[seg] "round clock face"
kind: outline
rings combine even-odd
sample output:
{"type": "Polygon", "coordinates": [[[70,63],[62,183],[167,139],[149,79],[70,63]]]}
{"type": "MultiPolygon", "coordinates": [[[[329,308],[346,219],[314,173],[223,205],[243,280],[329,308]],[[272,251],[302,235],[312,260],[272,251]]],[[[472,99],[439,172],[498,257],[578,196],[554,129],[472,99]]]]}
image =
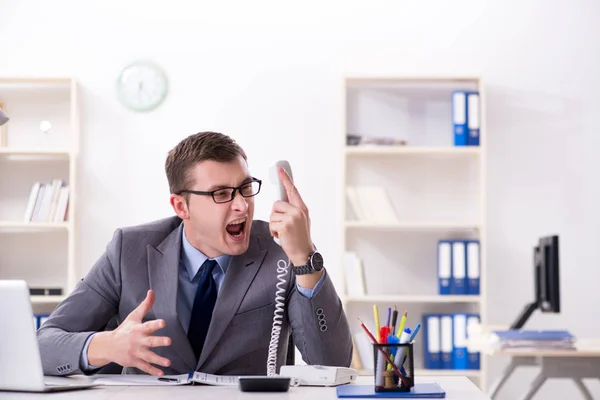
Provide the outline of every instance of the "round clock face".
{"type": "Polygon", "coordinates": [[[165,74],[162,69],[155,64],[147,61],[138,61],[124,68],[119,75],[116,84],[117,92],[119,100],[125,107],[137,111],[149,111],[154,109],[162,103],[166,96],[168,89],[168,82],[165,74]]]}

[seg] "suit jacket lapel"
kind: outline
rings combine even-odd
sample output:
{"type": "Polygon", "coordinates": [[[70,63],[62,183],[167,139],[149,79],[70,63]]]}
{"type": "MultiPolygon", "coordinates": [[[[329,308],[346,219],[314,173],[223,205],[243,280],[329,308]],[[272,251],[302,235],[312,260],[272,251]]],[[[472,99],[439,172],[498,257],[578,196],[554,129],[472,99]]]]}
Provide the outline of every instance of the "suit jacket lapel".
{"type": "Polygon", "coordinates": [[[194,353],[186,334],[179,320],[177,312],[178,280],[183,223],[177,228],[157,247],[148,246],[147,251],[150,288],[155,292],[155,302],[153,307],[156,318],[165,320],[166,327],[157,332],[161,335],[169,336],[172,340],[171,346],[179,355],[189,370],[193,370],[196,364],[194,353]]]}
{"type": "Polygon", "coordinates": [[[239,307],[247,291],[258,271],[263,261],[267,251],[260,248],[257,235],[251,235],[249,245],[248,251],[241,255],[232,257],[231,261],[217,299],[207,336],[196,370],[199,370],[206,361],[209,355],[214,351],[217,344],[239,307]]]}

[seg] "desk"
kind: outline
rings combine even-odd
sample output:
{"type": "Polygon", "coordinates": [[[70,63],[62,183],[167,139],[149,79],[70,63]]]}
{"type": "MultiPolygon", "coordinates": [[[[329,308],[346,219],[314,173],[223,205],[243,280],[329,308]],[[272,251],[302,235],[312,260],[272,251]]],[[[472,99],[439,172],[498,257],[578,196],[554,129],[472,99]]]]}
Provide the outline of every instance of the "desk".
{"type": "MultiPolygon", "coordinates": [[[[242,392],[236,387],[196,386],[107,386],[83,390],[50,394],[41,394],[0,392],[0,400],[9,399],[13,400],[48,399],[54,400],[61,399],[104,400],[147,400],[162,399],[177,400],[190,399],[199,400],[264,399],[262,398],[301,400],[309,399],[317,400],[337,399],[336,389],[331,387],[291,387],[288,392],[281,393],[252,393],[242,392]]],[[[447,400],[489,400],[478,387],[465,377],[417,377],[417,382],[436,382],[445,389],[447,400]]],[[[373,377],[362,376],[357,379],[357,384],[373,384],[373,377]]]]}
{"type": "Polygon", "coordinates": [[[470,331],[467,346],[470,351],[479,351],[484,355],[502,355],[510,357],[510,362],[501,375],[490,388],[489,394],[491,399],[496,398],[500,390],[519,366],[535,366],[540,367],[540,371],[520,400],[531,400],[544,383],[549,379],[557,378],[562,379],[572,379],[586,400],[594,399],[581,379],[588,378],[600,378],[600,341],[593,339],[578,339],[575,344],[576,350],[538,350],[512,349],[504,350],[495,348],[491,345],[490,338],[494,329],[504,330],[509,328],[504,326],[490,327],[481,326],[470,331]]]}
{"type": "Polygon", "coordinates": [[[600,378],[600,348],[595,345],[582,343],[578,343],[577,350],[502,350],[490,351],[490,355],[508,355],[511,359],[510,364],[506,367],[501,376],[492,386],[490,390],[490,396],[493,400],[506,382],[519,366],[540,366],[540,371],[521,400],[531,400],[547,379],[564,378],[572,379],[583,395],[586,400],[594,399],[581,379],[588,378],[600,378]]]}

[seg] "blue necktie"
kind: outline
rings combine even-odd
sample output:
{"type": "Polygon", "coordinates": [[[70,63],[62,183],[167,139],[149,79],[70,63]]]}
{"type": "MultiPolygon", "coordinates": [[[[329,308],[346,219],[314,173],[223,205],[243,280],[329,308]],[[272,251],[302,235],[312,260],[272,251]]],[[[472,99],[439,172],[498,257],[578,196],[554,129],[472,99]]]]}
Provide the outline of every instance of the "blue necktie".
{"type": "Polygon", "coordinates": [[[215,260],[207,259],[200,268],[201,274],[196,293],[191,315],[190,324],[188,330],[188,338],[193,349],[197,360],[199,359],[206,337],[208,331],[217,297],[217,286],[213,277],[212,272],[217,263],[215,260]]]}

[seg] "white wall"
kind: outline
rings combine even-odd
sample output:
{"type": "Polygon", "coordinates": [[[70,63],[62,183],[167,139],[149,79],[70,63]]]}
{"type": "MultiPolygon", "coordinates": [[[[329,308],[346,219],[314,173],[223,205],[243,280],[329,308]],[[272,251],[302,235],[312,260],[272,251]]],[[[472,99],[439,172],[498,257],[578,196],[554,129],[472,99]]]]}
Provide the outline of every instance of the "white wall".
{"type": "MultiPolygon", "coordinates": [[[[579,336],[600,336],[598,316],[600,270],[597,257],[600,192],[596,173],[598,169],[600,89],[600,3],[593,1],[386,1],[304,2],[228,1],[183,2],[115,1],[89,2],[56,0],[51,2],[0,0],[0,75],[74,75],[82,84],[83,137],[79,181],[79,261],[84,274],[104,249],[115,228],[171,214],[163,168],[165,153],[183,137],[201,130],[218,130],[234,136],[248,151],[253,173],[267,180],[267,169],[272,160],[285,157],[292,162],[299,188],[312,212],[314,239],[330,261],[341,256],[340,228],[334,225],[342,197],[331,183],[341,175],[342,111],[342,77],[346,74],[480,74],[487,80],[488,120],[488,194],[490,322],[509,324],[532,294],[531,249],[538,236],[555,232],[561,234],[562,290],[563,310],[560,316],[534,316],[529,327],[567,327],[579,336]],[[153,114],[136,115],[119,106],[112,86],[121,67],[139,57],[150,57],[166,68],[172,89],[166,103],[153,114]]],[[[538,398],[557,398],[577,392],[571,384],[547,383],[538,398]]],[[[257,216],[267,218],[275,193],[267,184],[258,202],[257,216]]],[[[528,381],[515,378],[502,398],[513,399],[528,381]]],[[[596,384],[594,394],[600,397],[600,385],[596,384]]]]}

